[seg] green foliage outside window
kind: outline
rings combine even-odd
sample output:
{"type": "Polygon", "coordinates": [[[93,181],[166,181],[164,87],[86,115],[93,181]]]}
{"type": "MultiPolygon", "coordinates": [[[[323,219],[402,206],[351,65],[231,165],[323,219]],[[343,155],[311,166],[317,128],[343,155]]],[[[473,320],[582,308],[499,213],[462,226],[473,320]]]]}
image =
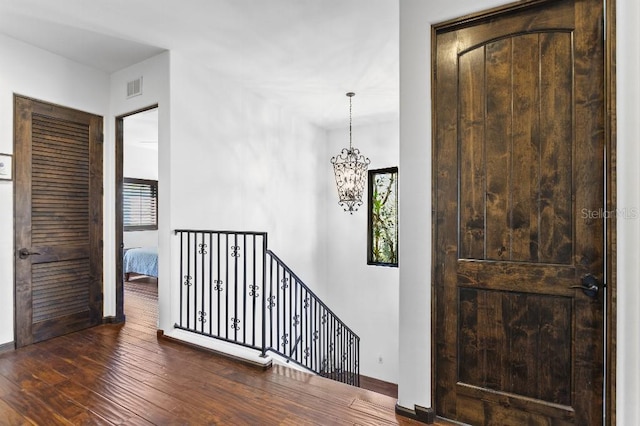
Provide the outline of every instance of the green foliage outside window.
{"type": "Polygon", "coordinates": [[[369,171],[369,208],[368,241],[368,264],[394,266],[398,266],[398,167],[369,171]]]}

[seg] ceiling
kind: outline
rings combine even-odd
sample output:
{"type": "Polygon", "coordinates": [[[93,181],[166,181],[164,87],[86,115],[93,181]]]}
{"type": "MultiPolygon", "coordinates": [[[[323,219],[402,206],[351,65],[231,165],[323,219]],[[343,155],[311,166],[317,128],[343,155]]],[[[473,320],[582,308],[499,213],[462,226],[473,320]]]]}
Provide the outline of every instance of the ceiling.
{"type": "Polygon", "coordinates": [[[365,124],[398,117],[399,91],[399,0],[73,0],[0,0],[0,32],[73,60],[110,73],[136,63],[166,50],[174,50],[235,81],[257,94],[270,99],[304,116],[311,122],[328,129],[348,125],[348,91],[356,92],[353,102],[353,125],[365,124]]]}

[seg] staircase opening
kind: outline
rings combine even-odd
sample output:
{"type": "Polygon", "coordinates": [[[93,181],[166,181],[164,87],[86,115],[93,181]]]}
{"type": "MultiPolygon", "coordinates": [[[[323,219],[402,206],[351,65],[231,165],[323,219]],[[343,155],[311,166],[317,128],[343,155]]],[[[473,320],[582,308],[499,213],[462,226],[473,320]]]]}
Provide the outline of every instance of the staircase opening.
{"type": "Polygon", "coordinates": [[[273,252],[267,248],[267,234],[262,232],[217,231],[199,230],[176,230],[175,234],[179,240],[179,287],[179,318],[174,327],[180,330],[252,349],[264,356],[269,352],[290,363],[324,377],[360,387],[359,362],[359,337],[273,252]]]}

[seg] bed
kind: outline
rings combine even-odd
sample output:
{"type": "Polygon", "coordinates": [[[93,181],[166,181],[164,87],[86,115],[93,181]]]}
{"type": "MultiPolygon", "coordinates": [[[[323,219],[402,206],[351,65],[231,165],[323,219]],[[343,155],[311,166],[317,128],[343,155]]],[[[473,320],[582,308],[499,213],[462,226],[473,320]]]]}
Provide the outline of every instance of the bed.
{"type": "Polygon", "coordinates": [[[125,281],[128,281],[131,273],[145,275],[154,277],[158,277],[158,256],[156,247],[143,247],[139,248],[133,248],[125,249],[124,253],[123,270],[125,277],[125,281]]]}

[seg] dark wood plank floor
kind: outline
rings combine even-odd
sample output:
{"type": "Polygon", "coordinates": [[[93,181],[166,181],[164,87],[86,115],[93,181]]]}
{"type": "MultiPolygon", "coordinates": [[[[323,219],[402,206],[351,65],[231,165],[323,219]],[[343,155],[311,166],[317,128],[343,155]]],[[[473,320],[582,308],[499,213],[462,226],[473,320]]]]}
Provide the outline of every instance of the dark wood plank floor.
{"type": "Polygon", "coordinates": [[[71,424],[122,425],[198,425],[213,424],[236,425],[328,425],[416,425],[420,423],[394,415],[394,398],[279,366],[264,371],[220,356],[156,337],[157,293],[154,279],[139,279],[126,284],[125,303],[126,324],[100,326],[54,339],[0,355],[0,424],[67,425],[71,424]]]}

